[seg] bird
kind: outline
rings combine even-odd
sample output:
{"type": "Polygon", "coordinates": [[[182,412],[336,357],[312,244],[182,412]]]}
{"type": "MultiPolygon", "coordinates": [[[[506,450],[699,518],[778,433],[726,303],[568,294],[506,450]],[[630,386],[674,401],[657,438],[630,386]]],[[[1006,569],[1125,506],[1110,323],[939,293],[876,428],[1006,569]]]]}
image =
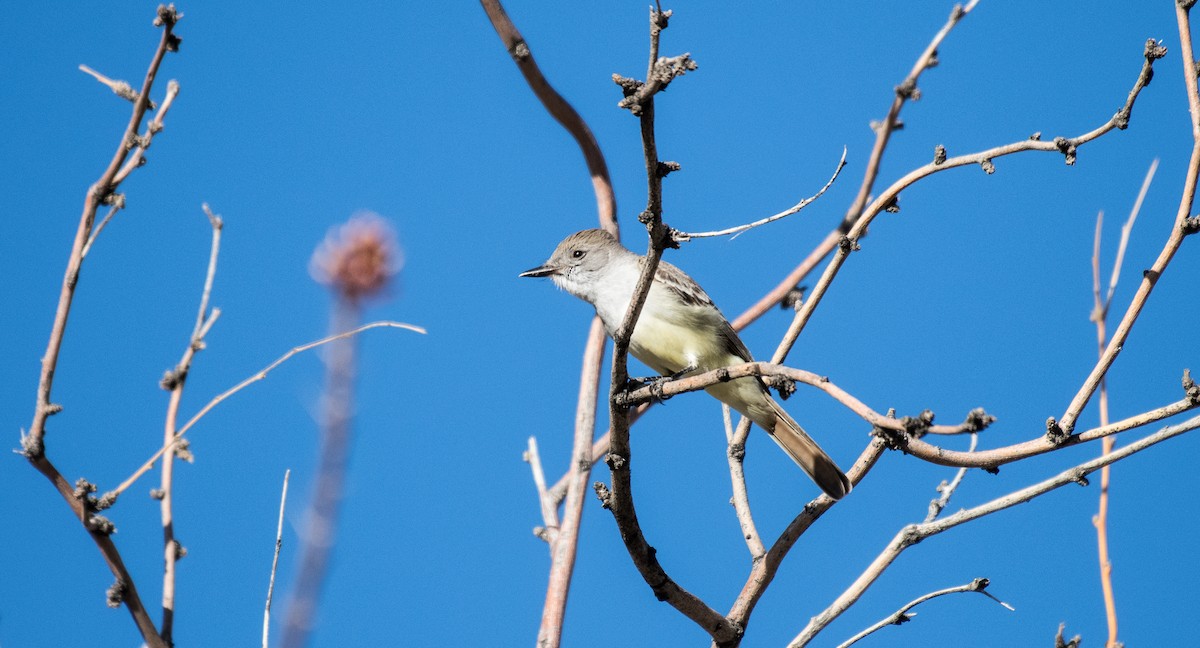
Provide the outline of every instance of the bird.
{"type": "MultiPolygon", "coordinates": [[[[675,378],[753,361],[752,354],[702,287],[678,267],[664,261],[660,262],[629,343],[629,353],[662,376],[675,378]]],[[[561,241],[544,264],[521,273],[518,277],[548,277],[560,288],[592,305],[611,338],[622,324],[640,274],[640,256],[624,247],[611,233],[601,229],[588,229],[571,234],[561,241]]],[[[755,423],[767,433],[825,494],[836,500],[849,493],[853,485],[836,463],[772,397],[763,381],[755,375],[712,385],[704,390],[755,423]]]]}

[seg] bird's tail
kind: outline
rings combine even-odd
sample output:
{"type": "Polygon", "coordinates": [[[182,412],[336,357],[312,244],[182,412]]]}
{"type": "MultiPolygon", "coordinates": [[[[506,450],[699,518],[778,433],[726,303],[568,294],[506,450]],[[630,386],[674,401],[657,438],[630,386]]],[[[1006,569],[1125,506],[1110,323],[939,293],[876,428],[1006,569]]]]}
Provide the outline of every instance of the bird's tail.
{"type": "Polygon", "coordinates": [[[774,399],[768,396],[767,400],[775,414],[775,424],[770,436],[812,479],[827,495],[836,500],[841,498],[851,491],[852,485],[848,478],[836,464],[803,429],[799,424],[790,417],[774,399]]]}

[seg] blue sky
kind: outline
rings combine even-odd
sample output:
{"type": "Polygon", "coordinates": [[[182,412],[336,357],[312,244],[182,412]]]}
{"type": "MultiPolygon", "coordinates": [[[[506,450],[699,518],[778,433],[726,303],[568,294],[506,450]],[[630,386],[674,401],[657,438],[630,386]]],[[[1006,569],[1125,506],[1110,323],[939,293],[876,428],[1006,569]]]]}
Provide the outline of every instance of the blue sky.
{"type": "MultiPolygon", "coordinates": [[[[563,235],[596,224],[591,186],[575,144],[535,101],[476,3],[208,3],[180,4],[182,47],[161,69],[183,89],[143,167],[122,187],[129,201],[86,260],[56,380],[48,452],[64,474],[114,487],[158,447],[167,398],[156,384],[182,352],[194,319],[210,243],[202,201],[226,219],[213,303],[224,311],[187,381],[185,415],[294,346],[325,334],[330,300],[307,273],[308,256],[329,229],[361,209],[377,212],[394,224],[407,261],[395,289],[366,314],[425,326],[428,336],[380,329],[362,336],[354,457],[336,555],[313,645],[531,645],[538,627],[548,564],[546,546],[529,532],[542,521],[522,449],[535,434],[552,481],[567,467],[580,357],[591,308],[544,283],[515,277],[543,261],[563,235]]],[[[901,213],[878,218],[791,354],[791,365],[826,375],[878,411],[932,409],[946,423],[981,405],[1000,419],[980,440],[991,448],[1038,436],[1047,417],[1060,415],[1095,361],[1090,260],[1095,213],[1106,212],[1105,264],[1151,160],[1162,160],[1131,241],[1114,311],[1118,316],[1165,240],[1177,207],[1191,145],[1173,4],[984,2],[948,38],[885,156],[879,187],[929,160],[937,143],[957,154],[1024,139],[1090,132],[1120,107],[1139,70],[1145,39],[1160,38],[1170,51],[1134,110],[1131,127],[1083,147],[1073,168],[1054,153],[998,158],[994,176],[971,167],[937,174],[901,194],[901,213]]],[[[802,214],[736,238],[694,241],[665,257],[693,275],[731,318],[758,299],[828,232],[853,198],[873,139],[868,122],[884,117],[896,84],[947,17],[951,3],[699,3],[677,6],[661,53],[691,52],[700,66],[657,100],[659,156],[683,164],[665,183],[665,221],[684,231],[726,227],[778,212],[818,189],[846,146],[849,165],[836,186],[802,214]]],[[[107,164],[130,109],[76,66],[138,83],[157,41],[153,2],[60,8],[10,2],[0,7],[0,93],[8,128],[0,182],[8,205],[1,245],[0,404],[12,448],[31,418],[38,370],[84,192],[107,164]]],[[[309,353],[219,407],[190,434],[198,461],[177,470],[176,528],[189,553],[179,566],[176,633],[180,645],[243,645],[258,641],[283,471],[294,470],[278,588],[285,592],[296,569],[297,534],[314,467],[321,360],[309,353]]],[[[884,630],[862,645],[1046,645],[1060,622],[1095,646],[1105,637],[1091,518],[1099,489],[1070,487],[913,547],[816,644],[834,645],[922,593],[987,576],[1012,613],[979,596],[957,595],[927,604],[913,623],[884,630]]],[[[721,611],[738,595],[750,563],[730,506],[719,406],[706,395],[675,397],[634,427],[635,492],[645,532],[673,577],[721,611]]],[[[14,453],[0,465],[0,490],[10,524],[1,536],[0,646],[135,646],[140,641],[127,613],[103,606],[110,575],[86,535],[45,480],[14,453]]],[[[1192,434],[1132,457],[1113,471],[1111,538],[1121,637],[1128,645],[1171,645],[1199,602],[1193,465],[1200,439],[1192,434]]],[[[646,198],[637,120],[619,109],[610,74],[644,75],[647,3],[507,3],[548,78],[588,121],[609,160],[627,245],[646,247],[635,218],[646,198]]],[[[947,470],[889,452],[861,486],[801,540],[754,614],[744,646],[781,646],[842,591],[905,523],[919,521],[947,470]]],[[[654,597],[630,563],[610,515],[589,497],[566,625],[566,645],[704,646],[707,635],[654,597]]],[[[1183,368],[1199,369],[1196,241],[1188,241],[1160,282],[1109,378],[1114,419],[1178,400],[1183,368]]],[[[752,432],[746,471],[760,530],[773,538],[816,490],[763,435],[752,432]]],[[[158,476],[146,477],[112,512],[119,546],[148,605],[155,606],[162,576],[158,504],[143,495],[158,476]]],[[[866,445],[868,427],[823,397],[802,389],[786,406],[844,467],[866,445]]],[[[953,512],[1045,478],[1098,453],[1090,444],[1004,468],[997,476],[972,471],[950,505],[953,512]]],[[[768,357],[791,318],[775,309],[742,335],[756,357],[768,357]]]]}

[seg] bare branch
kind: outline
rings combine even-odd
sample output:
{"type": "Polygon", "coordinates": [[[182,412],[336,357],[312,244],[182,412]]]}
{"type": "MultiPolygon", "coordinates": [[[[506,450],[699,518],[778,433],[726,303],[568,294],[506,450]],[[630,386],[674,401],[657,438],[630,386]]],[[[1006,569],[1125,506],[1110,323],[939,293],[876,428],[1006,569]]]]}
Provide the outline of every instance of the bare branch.
{"type": "Polygon", "coordinates": [[[579,530],[581,525],[587,482],[592,466],[591,450],[605,341],[604,328],[598,317],[594,316],[583,358],[576,414],[572,461],[566,493],[562,525],[551,544],[552,559],[542,619],[537,644],[542,648],[554,648],[560,645],[567,598],[577,554],[579,530]]]}
{"type": "Polygon", "coordinates": [[[986,587],[990,584],[988,578],[976,578],[971,582],[963,585],[947,588],[926,594],[908,603],[892,614],[840,644],[838,648],[847,648],[862,639],[888,625],[901,625],[911,620],[916,614],[907,614],[911,609],[920,604],[934,598],[951,594],[969,592],[979,592],[1011,611],[1015,608],[1001,601],[986,591],[986,587]]]}
{"type": "MultiPolygon", "coordinates": [[[[222,223],[220,218],[213,216],[207,205],[203,206],[212,227],[212,238],[209,260],[197,319],[180,362],[166,374],[161,383],[170,393],[164,427],[164,447],[174,445],[179,407],[187,377],[196,353],[205,347],[203,336],[219,316],[219,309],[208,315],[208,305],[215,276],[221,241],[222,223]]],[[[166,453],[163,458],[160,486],[157,492],[159,501],[163,532],[164,562],[161,637],[168,643],[173,643],[173,628],[176,561],[186,553],[175,537],[173,519],[173,458],[178,449],[173,452],[166,453]]]]}
{"type": "Polygon", "coordinates": [[[616,218],[616,202],[605,159],[594,136],[582,118],[564,98],[550,85],[541,72],[526,41],[508,16],[499,0],[481,0],[481,4],[498,35],[532,90],[553,118],[557,121],[574,137],[582,152],[591,176],[596,196],[601,226],[615,236],[620,233],[616,218]]]}
{"type": "MultiPolygon", "coordinates": [[[[136,104],[138,100],[139,96],[129,83],[121,80],[114,80],[94,70],[88,66],[81,64],[78,69],[88,74],[104,85],[108,87],[113,93],[126,100],[136,104]]],[[[155,104],[151,100],[148,104],[148,110],[155,110],[155,104]]]]}
{"type": "MultiPolygon", "coordinates": [[[[948,504],[951,497],[966,475],[967,469],[966,467],[958,469],[953,479],[948,483],[943,481],[937,488],[941,496],[931,501],[929,507],[925,522],[930,522],[938,517],[948,504]]],[[[972,432],[968,452],[974,452],[976,448],[978,439],[978,435],[972,432]]]]}
{"type": "Polygon", "coordinates": [[[730,472],[733,494],[731,498],[742,533],[753,560],[758,561],[766,552],[752,515],[749,503],[744,471],[745,443],[749,427],[748,423],[742,426],[735,433],[731,420],[731,411],[728,405],[722,403],[722,411],[727,440],[727,458],[730,472]]]}
{"type": "Polygon", "coordinates": [[[289,468],[285,473],[281,494],[276,538],[264,613],[262,640],[262,648],[269,648],[269,637],[270,617],[277,567],[282,545],[282,532],[290,472],[289,468]]]}
{"type": "Polygon", "coordinates": [[[265,378],[269,372],[298,354],[337,340],[353,336],[367,330],[381,327],[405,329],[422,334],[426,333],[425,329],[413,325],[391,321],[378,321],[363,325],[351,330],[295,347],[262,369],[212,399],[181,427],[174,436],[172,443],[163,446],[115,489],[106,495],[116,497],[123,493],[139,478],[153,467],[154,463],[194,426],[199,420],[220,403],[248,386],[265,378]]]}
{"type": "Polygon", "coordinates": [[[840,160],[833,174],[822,188],[812,196],[806,198],[787,210],[751,223],[741,225],[721,230],[696,233],[691,233],[676,231],[672,231],[672,237],[675,242],[683,242],[695,238],[714,237],[734,234],[733,238],[748,230],[783,218],[797,213],[822,196],[832,185],[837,179],[846,164],[847,150],[844,146],[840,160]]]}
{"type": "Polygon", "coordinates": [[[540,457],[536,437],[530,436],[528,440],[528,448],[522,457],[530,465],[541,508],[544,526],[534,530],[535,534],[549,544],[552,550],[558,533],[559,523],[557,504],[551,500],[547,491],[545,476],[540,457]]]}
{"type": "MultiPolygon", "coordinates": [[[[631,491],[628,407],[617,403],[618,396],[624,392],[628,382],[627,359],[630,337],[643,306],[664,249],[671,244],[669,230],[662,222],[662,178],[670,169],[659,161],[654,134],[654,92],[648,92],[639,97],[639,116],[648,186],[647,206],[638,219],[646,225],[649,236],[649,248],[641,264],[641,272],[622,323],[613,336],[613,353],[609,399],[611,427],[606,462],[611,470],[612,490],[597,481],[594,487],[604,506],[611,511],[633,563],[659,600],[666,601],[706,631],[718,642],[728,642],[740,637],[742,630],[669,577],[657,559],[655,551],[646,540],[638,522],[631,491]]],[[[660,63],[657,57],[660,33],[667,25],[670,13],[650,10],[650,60],[647,78],[653,79],[660,63]]],[[[642,88],[653,87],[649,80],[642,88]]]]}
{"type": "Polygon", "coordinates": [[[978,0],[971,0],[966,6],[956,5],[944,26],[940,29],[915,62],[909,74],[896,88],[893,100],[885,119],[875,127],[876,138],[865,167],[863,179],[856,197],[843,219],[808,256],[773,289],[733,321],[734,330],[740,330],[754,321],[777,304],[825,258],[836,248],[840,239],[861,216],[870,196],[877,178],[883,156],[892,134],[897,129],[900,111],[908,101],[917,99],[920,95],[917,86],[921,73],[937,64],[937,53],[942,43],[959,21],[975,8],[978,0]]]}
{"type": "Polygon", "coordinates": [[[152,648],[164,648],[169,644],[159,633],[142,603],[135,584],[110,536],[115,527],[95,512],[101,507],[111,505],[112,500],[106,497],[94,502],[87,489],[77,489],[67,482],[45,453],[46,422],[49,416],[61,411],[62,406],[51,401],[53,381],[79,276],[99,205],[108,204],[118,208],[123,199],[115,191],[120,182],[117,175],[130,150],[128,143],[132,142],[150,104],[149,94],[166,52],[176,50],[180,39],[172,33],[178,16],[173,5],[159,8],[156,24],[163,27],[160,42],[153,55],[124,133],[106,169],[87,192],[66,268],[56,310],[39,377],[34,415],[28,433],[22,437],[22,453],[54,486],[90,535],[115,578],[115,585],[110,590],[110,605],[125,603],[146,645],[152,648]]]}
{"type": "Polygon", "coordinates": [[[1057,152],[1065,155],[1069,164],[1073,163],[1077,148],[1119,127],[1123,113],[1126,120],[1134,102],[1151,77],[1153,61],[1162,56],[1162,50],[1147,46],[1143,66],[1124,107],[1100,127],[1074,138],[1057,138],[1052,142],[1029,139],[962,156],[948,158],[940,163],[935,161],[910,172],[895,182],[872,201],[839,241],[837,250],[817,283],[796,315],[773,362],[779,363],[783,361],[849,255],[858,249],[858,240],[865,232],[875,217],[886,208],[895,204],[901,191],[927,176],[952,168],[978,165],[985,161],[1025,151],[1057,152]]]}
{"type": "Polygon", "coordinates": [[[842,595],[837,598],[831,606],[813,618],[789,645],[794,648],[806,645],[824,628],[857,601],[866,590],[905,549],[928,538],[981,517],[1015,506],[1071,483],[1086,483],[1086,475],[1161,442],[1200,427],[1200,415],[1179,424],[1166,427],[1108,455],[1093,459],[1062,472],[1051,478],[980,505],[928,523],[912,524],[901,529],[885,549],[842,595]]]}

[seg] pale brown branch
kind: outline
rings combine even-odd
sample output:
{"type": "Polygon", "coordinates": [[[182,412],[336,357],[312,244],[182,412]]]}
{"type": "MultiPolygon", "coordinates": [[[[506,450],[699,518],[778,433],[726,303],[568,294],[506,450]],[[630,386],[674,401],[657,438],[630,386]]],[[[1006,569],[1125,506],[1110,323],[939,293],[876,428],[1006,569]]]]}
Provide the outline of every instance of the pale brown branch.
{"type": "MultiPolygon", "coordinates": [[[[668,398],[681,393],[700,390],[717,383],[751,376],[784,378],[819,389],[887,436],[889,443],[918,458],[944,466],[995,469],[1001,465],[1146,425],[1200,407],[1200,389],[1185,389],[1184,398],[1158,408],[1109,424],[1053,440],[1044,435],[1026,441],[995,449],[970,452],[945,449],[926,442],[919,435],[926,434],[936,426],[928,426],[928,415],[896,419],[877,412],[823,376],[811,372],[770,363],[756,362],[722,368],[673,380],[663,381],[652,388],[645,387],[615,395],[614,400],[617,404],[630,405],[656,396],[668,398]]],[[[978,432],[995,420],[979,409],[969,414],[963,424],[944,427],[941,432],[978,432]]],[[[1189,381],[1185,373],[1184,383],[1189,381]]]]}
{"type": "Polygon", "coordinates": [[[574,440],[562,524],[551,543],[551,563],[544,609],[538,636],[538,648],[555,648],[560,645],[565,615],[565,608],[576,558],[587,483],[592,467],[591,447],[595,426],[595,415],[599,396],[600,376],[605,343],[605,333],[601,321],[596,316],[592,322],[583,358],[576,414],[574,440]]]}
{"type": "Polygon", "coordinates": [[[766,551],[753,518],[749,503],[744,471],[745,442],[749,425],[740,426],[735,433],[731,418],[731,411],[728,405],[722,404],[722,412],[727,441],[727,457],[730,473],[733,493],[731,499],[741,530],[752,559],[756,561],[765,555],[766,551]]]}
{"type": "Polygon", "coordinates": [[[847,148],[845,147],[835,170],[827,182],[813,195],[802,200],[792,207],[784,211],[768,217],[749,223],[721,230],[695,233],[681,232],[676,230],[672,230],[672,237],[675,242],[683,242],[694,238],[713,237],[733,235],[733,238],[750,229],[764,225],[797,213],[822,196],[832,185],[837,179],[846,164],[847,148]]]}
{"type": "MultiPolygon", "coordinates": [[[[1094,308],[1092,318],[1096,326],[1098,354],[1102,358],[1107,344],[1107,316],[1119,278],[1131,232],[1159,162],[1155,158],[1150,166],[1129,216],[1121,229],[1121,238],[1110,278],[1106,296],[1101,299],[1100,262],[1100,248],[1103,218],[1102,211],[1097,218],[1092,259],[1094,308]]],[[[1107,648],[1115,648],[1119,645],[1115,593],[1111,576],[1112,569],[1109,557],[1107,525],[1111,466],[1104,466],[1101,471],[1098,511],[1092,520],[1097,532],[1097,543],[1102,593],[1104,601],[1108,633],[1107,648]]],[[[1109,425],[1109,412],[1106,382],[1102,377],[1098,401],[1100,425],[1109,425]]],[[[1115,443],[1115,437],[1110,436],[1103,438],[1101,456],[1112,453],[1115,443]]]]}
{"type": "Polygon", "coordinates": [[[121,208],[119,204],[113,204],[98,224],[94,227],[81,251],[81,256],[86,258],[98,236],[113,218],[117,212],[121,208]]]}
{"type": "MultiPolygon", "coordinates": [[[[212,238],[209,260],[199,308],[199,313],[181,360],[163,379],[162,385],[170,394],[164,427],[164,447],[172,445],[175,438],[179,407],[187,377],[196,353],[205,347],[203,336],[219,316],[219,310],[215,310],[209,315],[208,306],[214,280],[220,248],[222,221],[203,206],[212,227],[212,238]]],[[[167,452],[163,457],[160,487],[155,493],[159,500],[163,535],[164,566],[162,604],[163,614],[160,633],[165,642],[172,643],[175,602],[176,562],[183,554],[183,549],[175,538],[173,522],[173,484],[174,452],[167,452]]]]}
{"type": "Polygon", "coordinates": [[[1151,42],[1145,48],[1143,66],[1124,106],[1099,128],[1074,138],[1057,138],[1050,142],[1032,138],[967,155],[935,160],[910,172],[895,182],[872,201],[838,241],[837,249],[822,275],[795,316],[772,362],[783,362],[791,348],[825,295],[830,285],[852,252],[858,250],[858,242],[876,216],[887,208],[894,207],[901,191],[924,178],[947,169],[976,164],[990,169],[992,159],[1025,151],[1056,152],[1064,155],[1068,164],[1073,164],[1077,148],[1112,130],[1125,127],[1134,102],[1151,77],[1153,61],[1161,57],[1164,50],[1151,42]]]}
{"type": "Polygon", "coordinates": [[[534,533],[540,538],[547,542],[553,552],[554,543],[557,537],[559,526],[557,503],[552,501],[547,491],[545,477],[535,436],[529,436],[527,449],[523,455],[523,459],[530,464],[532,475],[538,495],[544,526],[535,528],[534,533]]]}
{"type": "MultiPolygon", "coordinates": [[[[824,493],[806,504],[774,542],[762,560],[754,562],[742,590],[732,606],[728,615],[729,621],[745,628],[755,607],[773,580],[784,558],[807,529],[837,502],[824,493]]],[[[858,484],[873,467],[887,448],[880,438],[873,438],[846,473],[853,484],[858,484]]]]}
{"type": "MultiPolygon", "coordinates": [[[[135,104],[138,100],[139,96],[129,83],[122,80],[114,80],[98,72],[86,65],[80,64],[78,69],[88,74],[107,87],[115,94],[124,99],[135,104]]],[[[155,104],[151,100],[148,104],[148,110],[155,110],[155,104]]]]}
{"type": "Polygon", "coordinates": [[[822,630],[854,604],[896,559],[907,548],[940,533],[974,520],[1028,501],[1071,483],[1087,483],[1086,478],[1090,473],[1166,440],[1200,427],[1200,415],[1179,424],[1166,427],[1108,455],[1093,459],[1066,470],[1051,478],[977,506],[931,522],[904,526],[862,574],[825,610],[813,618],[805,628],[789,643],[790,648],[798,648],[806,645],[822,630]]]}
{"type": "Polygon", "coordinates": [[[135,140],[136,145],[132,154],[115,176],[113,182],[119,185],[135,169],[145,164],[145,153],[154,138],[164,127],[164,119],[179,92],[179,84],[173,80],[168,82],[166,95],[161,106],[157,111],[155,117],[147,125],[146,132],[140,137],[135,140]]]}
{"type": "Polygon", "coordinates": [[[552,117],[562,125],[575,139],[583,154],[591,177],[596,198],[601,226],[616,236],[620,234],[616,216],[616,202],[605,159],[593,134],[582,118],[574,109],[548,82],[540,70],[527,43],[505,11],[499,0],[481,0],[481,4],[498,35],[531,89],[552,117]]]}
{"type": "MultiPolygon", "coordinates": [[[[931,522],[939,516],[948,504],[951,497],[964,478],[968,469],[964,467],[958,469],[953,479],[949,482],[942,481],[937,488],[940,496],[931,501],[928,510],[925,522],[931,522]]],[[[974,452],[976,448],[978,439],[978,434],[972,433],[968,452],[974,452]]]]}
{"type": "Polygon", "coordinates": [[[72,487],[47,457],[44,449],[47,418],[63,408],[51,401],[53,381],[86,248],[91,237],[97,209],[104,202],[118,208],[122,199],[114,193],[120,180],[115,180],[121,165],[129,155],[129,143],[133,141],[150,103],[149,94],[166,51],[175,51],[179,40],[172,31],[179,16],[172,6],[159,6],[156,24],[163,27],[159,44],[153,55],[121,140],[106,169],[87,192],[64,275],[57,306],[39,377],[34,416],[28,432],[22,437],[22,453],[38,471],[50,481],[88,532],[115,578],[115,583],[109,591],[110,606],[125,603],[146,645],[152,648],[164,648],[169,644],[159,633],[141,601],[136,586],[111,538],[112,524],[95,513],[113,502],[106,497],[94,502],[86,488],[80,490],[72,487]]]}
{"type": "Polygon", "coordinates": [[[740,330],[752,323],[777,304],[791,291],[826,257],[836,248],[840,239],[861,215],[877,179],[882,159],[892,133],[896,130],[901,109],[909,100],[918,98],[917,84],[921,73],[937,64],[937,51],[950,32],[977,4],[977,0],[972,0],[965,7],[956,4],[947,21],[916,60],[909,74],[895,89],[895,95],[885,119],[875,127],[876,138],[866,164],[863,179],[857,194],[843,219],[805,259],[771,290],[732,322],[735,330],[740,330]]]}
{"type": "Polygon", "coordinates": [[[284,475],[279,511],[275,544],[264,613],[262,640],[262,648],[269,648],[269,638],[270,618],[277,567],[282,545],[282,533],[285,508],[287,497],[290,469],[286,469],[284,475]]]}
{"type": "Polygon", "coordinates": [[[155,462],[194,426],[199,420],[220,403],[248,386],[265,378],[268,373],[294,356],[298,354],[337,340],[356,335],[366,330],[383,327],[404,329],[424,334],[426,329],[413,325],[391,321],[376,321],[339,334],[328,336],[306,344],[295,347],[262,369],[212,399],[177,431],[171,443],[165,445],[157,451],[128,478],[106,496],[116,497],[123,493],[139,478],[152,468],[155,462]]]}
{"type": "Polygon", "coordinates": [[[906,604],[895,612],[850,638],[838,646],[838,648],[847,648],[869,635],[889,625],[901,625],[911,620],[916,614],[909,614],[910,610],[920,604],[935,598],[956,593],[977,592],[986,596],[1012,612],[1014,608],[1010,605],[1001,601],[986,591],[986,589],[990,583],[988,578],[976,578],[970,583],[928,593],[906,604]]]}
{"type": "MultiPolygon", "coordinates": [[[[1194,142],[1178,209],[1169,235],[1159,255],[1150,268],[1144,272],[1140,285],[1097,362],[1056,424],[1062,433],[1069,434],[1083,410],[1118,356],[1154,287],[1189,231],[1186,226],[1195,195],[1197,180],[1200,175],[1200,132],[1195,123],[1200,115],[1200,100],[1197,96],[1197,89],[1186,10],[1176,7],[1182,37],[1181,52],[1187,69],[1185,77],[1192,117],[1194,142]]],[[[1166,50],[1152,40],[1146,43],[1146,63],[1139,81],[1146,76],[1152,60],[1165,54],[1166,50]]],[[[1136,92],[1132,92],[1123,111],[1127,119],[1136,92]]]]}
{"type": "MultiPolygon", "coordinates": [[[[618,396],[625,391],[628,382],[627,357],[630,337],[647,296],[664,248],[670,244],[669,229],[662,223],[662,177],[673,168],[659,161],[654,133],[654,94],[639,95],[638,111],[648,186],[647,207],[638,218],[646,225],[649,236],[648,252],[641,262],[640,274],[621,325],[614,334],[609,409],[611,425],[607,462],[611,475],[611,489],[598,482],[595,489],[605,508],[610,509],[633,563],[658,599],[666,602],[708,632],[717,643],[736,641],[743,631],[668,576],[645,537],[638,522],[631,489],[629,426],[627,406],[618,404],[618,396]]],[[[666,27],[671,12],[650,11],[650,61],[647,74],[648,81],[661,72],[657,56],[660,32],[666,27]]],[[[627,99],[632,94],[630,86],[625,86],[627,99]]]]}

